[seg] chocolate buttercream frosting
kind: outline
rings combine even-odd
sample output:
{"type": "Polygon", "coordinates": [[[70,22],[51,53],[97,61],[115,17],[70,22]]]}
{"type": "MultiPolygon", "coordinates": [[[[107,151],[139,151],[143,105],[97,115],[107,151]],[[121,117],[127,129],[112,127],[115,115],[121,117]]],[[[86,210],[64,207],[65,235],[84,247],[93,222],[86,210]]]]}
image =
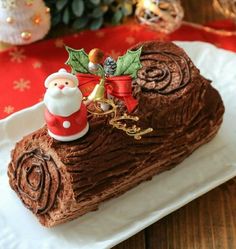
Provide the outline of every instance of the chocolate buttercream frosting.
{"type": "Polygon", "coordinates": [[[141,58],[142,66],[138,73],[137,79],[133,83],[133,94],[139,104],[133,114],[139,116],[140,120],[138,126],[145,128],[152,127],[154,131],[146,135],[140,140],[135,140],[124,133],[111,127],[107,121],[107,117],[99,117],[89,116],[90,130],[83,138],[72,142],[59,142],[50,137],[47,133],[48,128],[44,127],[30,134],[17,143],[12,153],[8,171],[10,185],[21,199],[24,205],[32,211],[43,225],[50,227],[78,217],[90,211],[96,210],[101,203],[113,197],[118,196],[144,181],[149,180],[155,175],[172,168],[189,156],[195,149],[211,140],[216,134],[222,122],[224,110],[223,102],[218,92],[211,86],[211,82],[200,75],[199,70],[195,67],[190,59],[182,49],[170,42],[148,42],[143,44],[138,44],[135,48],[143,46],[141,58]]]}
{"type": "Polygon", "coordinates": [[[190,73],[190,68],[188,63],[186,59],[182,56],[166,51],[153,51],[144,51],[141,57],[141,61],[144,65],[141,70],[139,70],[137,82],[141,87],[143,91],[151,92],[155,92],[161,94],[169,94],[173,93],[186,86],[190,81],[191,74],[190,73]]]}
{"type": "Polygon", "coordinates": [[[17,183],[17,190],[20,197],[24,204],[36,214],[45,214],[54,206],[59,189],[61,184],[60,177],[60,173],[58,168],[51,156],[46,154],[39,148],[35,148],[35,149],[28,151],[23,152],[16,162],[15,166],[14,177],[17,183]],[[37,206],[31,205],[36,201],[37,206]]]}

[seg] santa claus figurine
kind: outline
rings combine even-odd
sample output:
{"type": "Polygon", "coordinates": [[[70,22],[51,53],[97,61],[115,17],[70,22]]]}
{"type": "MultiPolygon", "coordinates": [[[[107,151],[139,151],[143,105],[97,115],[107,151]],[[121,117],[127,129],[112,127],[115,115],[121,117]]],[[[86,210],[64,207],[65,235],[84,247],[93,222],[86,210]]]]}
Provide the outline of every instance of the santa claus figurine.
{"type": "Polygon", "coordinates": [[[88,132],[89,126],[87,119],[87,110],[86,105],[89,102],[83,102],[83,97],[81,92],[78,87],[78,80],[76,76],[67,72],[65,69],[60,69],[59,71],[48,76],[45,82],[45,86],[47,90],[44,97],[44,102],[46,106],[45,113],[45,119],[47,124],[48,130],[48,134],[55,139],[61,141],[72,141],[80,138],[88,132]]]}

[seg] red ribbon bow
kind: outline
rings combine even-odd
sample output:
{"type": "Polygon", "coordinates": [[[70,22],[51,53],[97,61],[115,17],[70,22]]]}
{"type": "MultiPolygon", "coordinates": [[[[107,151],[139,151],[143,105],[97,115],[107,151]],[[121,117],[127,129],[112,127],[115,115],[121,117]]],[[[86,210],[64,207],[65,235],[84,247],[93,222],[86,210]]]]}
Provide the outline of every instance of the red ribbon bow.
{"type": "MultiPolygon", "coordinates": [[[[115,97],[123,101],[124,101],[125,104],[127,108],[128,112],[132,112],[135,108],[137,106],[138,102],[137,100],[133,98],[132,93],[132,80],[131,76],[127,75],[123,75],[125,76],[117,76],[107,77],[105,80],[105,84],[106,92],[115,97]]],[[[101,78],[99,76],[91,74],[86,74],[78,73],[77,75],[79,82],[79,87],[83,95],[83,96],[87,97],[93,90],[95,86],[99,83],[101,78]]]]}

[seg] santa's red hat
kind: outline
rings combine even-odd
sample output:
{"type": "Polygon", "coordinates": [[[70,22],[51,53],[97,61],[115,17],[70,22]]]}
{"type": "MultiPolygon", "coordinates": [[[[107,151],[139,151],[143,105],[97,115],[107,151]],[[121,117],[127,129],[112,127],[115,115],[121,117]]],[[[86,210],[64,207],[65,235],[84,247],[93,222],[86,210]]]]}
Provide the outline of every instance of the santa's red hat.
{"type": "Polygon", "coordinates": [[[68,79],[73,81],[76,86],[78,86],[78,80],[76,76],[72,74],[67,72],[66,69],[63,68],[59,70],[59,71],[48,76],[45,81],[45,87],[48,88],[50,82],[55,79],[68,79]]]}

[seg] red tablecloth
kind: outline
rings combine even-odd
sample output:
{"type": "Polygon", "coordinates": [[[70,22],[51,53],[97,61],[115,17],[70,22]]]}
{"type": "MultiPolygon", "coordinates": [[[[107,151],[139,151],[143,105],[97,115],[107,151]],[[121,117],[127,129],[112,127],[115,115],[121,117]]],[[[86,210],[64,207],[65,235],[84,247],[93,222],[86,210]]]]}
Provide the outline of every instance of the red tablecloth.
{"type": "MultiPolygon", "coordinates": [[[[170,40],[193,41],[204,41],[212,43],[219,47],[231,50],[236,52],[236,35],[228,36],[218,35],[184,25],[178,30],[170,35],[164,35],[150,30],[144,27],[134,23],[129,23],[124,25],[102,29],[98,31],[87,31],[65,37],[49,40],[42,41],[27,46],[15,47],[0,53],[0,73],[1,77],[0,90],[0,118],[3,118],[17,111],[35,104],[42,100],[45,91],[44,84],[44,80],[46,76],[56,71],[60,68],[65,66],[64,64],[68,57],[68,55],[64,48],[65,44],[77,49],[84,48],[87,52],[94,47],[102,48],[107,54],[115,58],[120,54],[124,52],[136,43],[149,40],[170,40]]],[[[219,28],[233,28],[230,22],[225,21],[213,24],[219,28]]]]}

